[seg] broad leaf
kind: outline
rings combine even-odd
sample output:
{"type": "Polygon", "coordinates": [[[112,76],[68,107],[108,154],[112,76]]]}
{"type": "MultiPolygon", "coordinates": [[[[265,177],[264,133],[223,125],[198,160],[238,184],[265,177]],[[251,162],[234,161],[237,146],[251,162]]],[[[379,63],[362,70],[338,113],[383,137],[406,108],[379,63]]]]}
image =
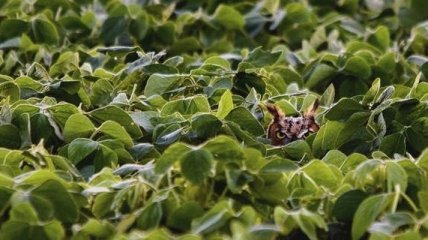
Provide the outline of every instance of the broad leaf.
{"type": "Polygon", "coordinates": [[[201,184],[206,177],[208,176],[213,165],[213,159],[214,159],[212,154],[206,150],[202,149],[194,149],[196,150],[191,150],[186,153],[181,157],[180,162],[180,166],[182,173],[186,179],[195,184],[201,184]]]}
{"type": "Polygon", "coordinates": [[[66,142],[70,142],[75,139],[78,138],[82,138],[89,137],[94,130],[95,132],[95,127],[88,117],[80,113],[78,113],[71,115],[66,121],[63,134],[64,134],[64,139],[66,142]]]}
{"type": "Polygon", "coordinates": [[[353,218],[352,229],[352,239],[360,239],[374,221],[378,218],[380,213],[389,205],[392,200],[392,195],[388,194],[379,194],[381,195],[376,195],[366,198],[359,206],[353,218]]]}

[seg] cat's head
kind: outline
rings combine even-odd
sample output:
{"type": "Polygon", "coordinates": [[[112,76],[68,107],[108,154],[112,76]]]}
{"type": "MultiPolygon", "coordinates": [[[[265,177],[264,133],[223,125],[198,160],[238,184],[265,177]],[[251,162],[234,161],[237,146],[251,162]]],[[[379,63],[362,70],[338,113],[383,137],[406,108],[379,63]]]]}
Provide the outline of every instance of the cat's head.
{"type": "Polygon", "coordinates": [[[319,104],[318,98],[301,116],[297,117],[286,117],[282,111],[274,104],[267,104],[266,106],[269,112],[273,117],[271,122],[268,127],[267,134],[267,138],[271,140],[271,144],[276,146],[280,145],[284,145],[293,141],[300,139],[305,139],[309,134],[317,132],[319,130],[319,126],[315,120],[315,113],[318,108],[319,104]]]}

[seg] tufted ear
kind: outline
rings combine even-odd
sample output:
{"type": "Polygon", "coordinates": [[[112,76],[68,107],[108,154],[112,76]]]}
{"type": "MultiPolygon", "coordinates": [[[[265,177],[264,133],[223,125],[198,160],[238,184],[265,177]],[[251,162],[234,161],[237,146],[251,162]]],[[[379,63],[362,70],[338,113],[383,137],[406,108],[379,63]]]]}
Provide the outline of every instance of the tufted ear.
{"type": "Polygon", "coordinates": [[[275,105],[271,103],[268,103],[265,105],[270,114],[273,116],[274,120],[278,120],[283,117],[284,117],[284,113],[275,105]]]}
{"type": "Polygon", "coordinates": [[[315,118],[315,114],[319,106],[319,101],[317,98],[310,107],[305,111],[303,115],[304,117],[305,118],[309,120],[309,123],[308,128],[310,132],[317,132],[319,129],[320,128],[318,124],[316,123],[315,118]]]}
{"type": "Polygon", "coordinates": [[[312,121],[309,126],[310,133],[311,132],[318,132],[320,128],[318,124],[314,121],[312,121]]]}
{"type": "Polygon", "coordinates": [[[317,110],[319,106],[319,101],[317,98],[310,107],[304,112],[303,116],[306,118],[313,118],[315,117],[315,113],[317,110]]]}

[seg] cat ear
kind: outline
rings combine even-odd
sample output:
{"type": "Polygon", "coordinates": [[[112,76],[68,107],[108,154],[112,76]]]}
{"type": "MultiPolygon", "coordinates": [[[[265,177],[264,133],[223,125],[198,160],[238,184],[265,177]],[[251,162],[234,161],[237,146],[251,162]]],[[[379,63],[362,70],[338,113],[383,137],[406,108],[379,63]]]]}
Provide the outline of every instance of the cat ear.
{"type": "Polygon", "coordinates": [[[318,124],[314,121],[309,125],[309,128],[310,132],[317,132],[320,128],[318,124]]]}
{"type": "Polygon", "coordinates": [[[268,103],[265,105],[270,114],[274,117],[275,120],[277,120],[281,118],[282,117],[284,117],[284,113],[275,105],[271,103],[268,103]]]}
{"type": "Polygon", "coordinates": [[[310,118],[315,116],[315,112],[316,112],[319,106],[319,101],[320,100],[316,99],[309,108],[305,111],[303,115],[304,115],[305,118],[310,118]]]}

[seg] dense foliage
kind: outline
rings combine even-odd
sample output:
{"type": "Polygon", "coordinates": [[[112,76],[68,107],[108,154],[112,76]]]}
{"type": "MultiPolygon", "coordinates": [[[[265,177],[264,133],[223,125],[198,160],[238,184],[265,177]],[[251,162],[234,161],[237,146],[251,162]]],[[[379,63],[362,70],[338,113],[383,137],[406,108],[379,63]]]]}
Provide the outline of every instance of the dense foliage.
{"type": "Polygon", "coordinates": [[[423,0],[316,0],[302,1],[280,0],[247,1],[65,0],[7,0],[0,3],[0,239],[312,239],[421,239],[428,236],[428,2],[423,0]],[[264,135],[271,118],[263,106],[267,102],[275,102],[288,116],[297,115],[318,98],[322,102],[316,118],[321,126],[320,132],[281,147],[272,147],[264,135]]]}

